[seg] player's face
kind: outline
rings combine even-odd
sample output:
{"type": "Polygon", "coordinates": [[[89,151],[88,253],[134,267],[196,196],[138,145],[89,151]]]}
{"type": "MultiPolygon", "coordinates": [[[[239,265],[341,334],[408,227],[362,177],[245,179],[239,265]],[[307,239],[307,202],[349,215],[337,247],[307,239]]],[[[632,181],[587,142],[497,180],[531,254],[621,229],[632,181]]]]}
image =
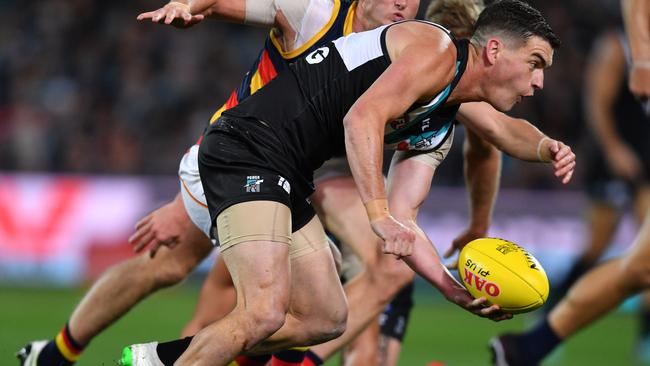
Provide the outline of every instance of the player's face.
{"type": "Polygon", "coordinates": [[[373,27],[407,19],[412,19],[416,16],[420,0],[363,0],[359,2],[359,6],[363,8],[363,12],[366,16],[369,24],[373,27]]]}
{"type": "Polygon", "coordinates": [[[490,102],[497,109],[501,111],[508,111],[525,97],[533,96],[535,89],[543,89],[544,75],[544,70],[552,64],[553,49],[548,42],[538,36],[533,36],[519,48],[511,48],[505,47],[496,59],[492,76],[491,85],[490,102]]]}

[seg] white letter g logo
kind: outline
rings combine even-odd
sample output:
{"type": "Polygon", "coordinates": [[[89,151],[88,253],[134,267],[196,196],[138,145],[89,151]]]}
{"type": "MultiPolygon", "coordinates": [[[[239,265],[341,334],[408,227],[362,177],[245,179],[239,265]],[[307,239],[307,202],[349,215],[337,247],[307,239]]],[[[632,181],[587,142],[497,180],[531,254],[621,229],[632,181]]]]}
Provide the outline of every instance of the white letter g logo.
{"type": "Polygon", "coordinates": [[[329,51],[329,47],[320,47],[312,52],[305,57],[306,61],[310,64],[315,64],[319,63],[325,59],[328,55],[329,51]]]}

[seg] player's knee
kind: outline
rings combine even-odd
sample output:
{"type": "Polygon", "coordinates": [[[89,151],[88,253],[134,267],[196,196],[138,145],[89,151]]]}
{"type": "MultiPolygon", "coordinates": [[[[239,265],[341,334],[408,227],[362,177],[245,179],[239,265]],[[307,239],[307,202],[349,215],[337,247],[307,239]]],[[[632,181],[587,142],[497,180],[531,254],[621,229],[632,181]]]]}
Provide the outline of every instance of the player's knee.
{"type": "MultiPolygon", "coordinates": [[[[184,280],[195,267],[195,264],[190,263],[182,258],[176,258],[171,255],[161,253],[157,253],[162,256],[156,259],[155,257],[147,262],[148,271],[154,276],[154,288],[163,288],[172,286],[177,284],[184,280]]],[[[148,257],[148,254],[143,255],[148,257]]]]}
{"type": "Polygon", "coordinates": [[[286,320],[286,310],[276,306],[263,306],[251,309],[249,316],[256,333],[263,339],[269,337],[283,326],[286,320]]]}
{"type": "Polygon", "coordinates": [[[648,263],[648,258],[641,258],[632,257],[624,259],[619,267],[622,274],[624,284],[636,291],[650,288],[650,263],[648,263]]]}
{"type": "Polygon", "coordinates": [[[344,333],[346,328],[348,311],[346,306],[336,308],[322,316],[317,321],[310,321],[306,324],[312,329],[309,332],[306,342],[310,344],[318,344],[337,338],[344,333]]]}

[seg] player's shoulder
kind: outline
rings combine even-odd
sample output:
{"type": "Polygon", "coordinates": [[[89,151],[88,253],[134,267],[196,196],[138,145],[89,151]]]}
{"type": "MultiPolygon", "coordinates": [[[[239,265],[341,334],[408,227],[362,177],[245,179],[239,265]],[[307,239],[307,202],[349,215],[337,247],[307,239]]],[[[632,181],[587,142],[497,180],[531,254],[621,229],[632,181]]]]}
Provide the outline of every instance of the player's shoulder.
{"type": "Polygon", "coordinates": [[[401,56],[407,53],[414,57],[420,56],[424,62],[426,60],[437,64],[444,63],[455,64],[457,51],[455,43],[447,30],[433,23],[421,21],[408,21],[393,25],[387,35],[387,46],[391,55],[401,56]]]}

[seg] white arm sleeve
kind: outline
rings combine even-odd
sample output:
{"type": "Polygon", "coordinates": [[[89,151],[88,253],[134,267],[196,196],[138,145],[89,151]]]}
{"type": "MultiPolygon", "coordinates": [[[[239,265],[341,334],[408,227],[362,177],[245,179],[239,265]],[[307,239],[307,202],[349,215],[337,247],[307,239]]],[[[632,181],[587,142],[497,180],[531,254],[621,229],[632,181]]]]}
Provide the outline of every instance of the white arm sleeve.
{"type": "Polygon", "coordinates": [[[276,25],[274,20],[279,10],[295,33],[295,39],[290,40],[289,44],[293,44],[294,49],[298,48],[308,41],[320,31],[331,19],[334,6],[334,1],[330,0],[246,0],[246,13],[245,22],[251,24],[270,26],[276,25]]]}
{"type": "Polygon", "coordinates": [[[275,18],[277,11],[274,0],[245,0],[246,6],[245,23],[258,25],[273,26],[275,18]]]}

